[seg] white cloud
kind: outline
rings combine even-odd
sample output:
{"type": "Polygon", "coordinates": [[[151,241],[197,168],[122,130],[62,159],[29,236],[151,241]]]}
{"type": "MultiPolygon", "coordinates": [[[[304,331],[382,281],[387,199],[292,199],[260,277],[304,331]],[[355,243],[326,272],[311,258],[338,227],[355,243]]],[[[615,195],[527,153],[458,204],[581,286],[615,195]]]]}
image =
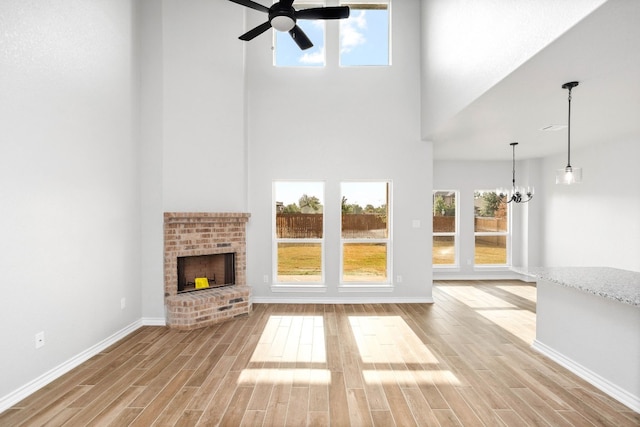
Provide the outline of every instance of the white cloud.
{"type": "Polygon", "coordinates": [[[357,46],[365,43],[366,39],[361,31],[367,28],[366,11],[362,10],[357,15],[353,15],[348,19],[340,21],[340,39],[341,53],[349,52],[357,46]]]}
{"type": "Polygon", "coordinates": [[[309,53],[309,52],[304,53],[299,59],[299,62],[306,64],[320,64],[324,63],[324,56],[325,58],[324,49],[324,45],[322,48],[314,52],[309,53]]]}

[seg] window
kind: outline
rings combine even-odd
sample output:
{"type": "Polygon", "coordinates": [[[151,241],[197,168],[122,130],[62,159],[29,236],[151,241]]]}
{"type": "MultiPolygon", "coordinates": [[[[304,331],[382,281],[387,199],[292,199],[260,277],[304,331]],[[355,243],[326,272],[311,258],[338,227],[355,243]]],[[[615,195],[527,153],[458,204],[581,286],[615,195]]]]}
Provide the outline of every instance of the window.
{"type": "Polygon", "coordinates": [[[342,198],[341,207],[342,212],[341,231],[341,283],[389,283],[390,249],[390,214],[389,203],[390,183],[385,181],[379,182],[342,182],[341,187],[341,194],[342,198]]]}
{"type": "Polygon", "coordinates": [[[320,182],[288,181],[276,181],[274,185],[274,254],[275,283],[314,283],[318,284],[324,282],[324,220],[323,216],[324,202],[324,183],[320,182]]]}
{"type": "Polygon", "coordinates": [[[438,190],[433,192],[433,238],[432,261],[433,265],[440,267],[449,266],[458,266],[457,238],[458,234],[458,218],[456,205],[457,195],[457,191],[450,191],[438,190]]]}
{"type": "Polygon", "coordinates": [[[389,29],[390,25],[388,1],[369,2],[353,0],[341,2],[344,5],[348,5],[351,9],[349,18],[340,21],[340,66],[385,66],[390,64],[390,34],[389,29]]]}
{"type": "Polygon", "coordinates": [[[509,232],[508,221],[509,217],[508,212],[508,206],[504,198],[501,198],[495,191],[481,190],[474,191],[474,220],[475,252],[474,261],[475,265],[507,265],[509,260],[508,251],[509,232]]]}
{"type": "MultiPolygon", "coordinates": [[[[275,35],[274,65],[285,67],[323,67],[325,64],[325,22],[322,20],[301,20],[297,20],[297,25],[301,28],[311,41],[313,43],[313,47],[302,51],[293,40],[288,32],[273,31],[275,35]]],[[[298,10],[314,7],[324,7],[322,3],[305,2],[304,0],[296,0],[294,7],[298,10]]]]}

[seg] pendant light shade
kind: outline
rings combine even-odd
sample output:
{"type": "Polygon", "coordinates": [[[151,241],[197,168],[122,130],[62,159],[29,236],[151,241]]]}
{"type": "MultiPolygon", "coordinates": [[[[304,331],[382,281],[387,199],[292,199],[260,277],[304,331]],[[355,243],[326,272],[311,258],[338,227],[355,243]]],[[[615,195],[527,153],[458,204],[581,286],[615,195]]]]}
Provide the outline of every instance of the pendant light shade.
{"type": "Polygon", "coordinates": [[[579,82],[575,81],[573,82],[569,82],[562,85],[562,89],[568,89],[568,124],[567,155],[568,157],[567,164],[564,168],[556,170],[556,184],[570,185],[582,182],[582,168],[571,167],[570,145],[571,135],[571,113],[572,89],[577,86],[578,86],[579,82]]]}

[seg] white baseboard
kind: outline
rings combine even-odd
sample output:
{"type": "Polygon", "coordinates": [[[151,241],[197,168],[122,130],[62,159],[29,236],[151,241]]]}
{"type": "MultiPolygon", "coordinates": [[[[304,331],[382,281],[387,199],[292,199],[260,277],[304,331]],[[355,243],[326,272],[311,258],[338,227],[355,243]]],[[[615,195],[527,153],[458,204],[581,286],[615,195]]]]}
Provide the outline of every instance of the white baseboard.
{"type": "Polygon", "coordinates": [[[397,297],[393,298],[383,297],[364,297],[360,296],[348,297],[343,295],[338,297],[314,297],[310,296],[300,297],[282,297],[278,296],[258,297],[252,296],[252,303],[287,304],[374,304],[397,303],[434,303],[434,299],[425,297],[415,298],[401,298],[397,297]]]}
{"type": "Polygon", "coordinates": [[[71,370],[78,366],[116,342],[132,333],[143,325],[142,320],[137,320],[124,328],[66,361],[54,368],[7,395],[0,398],[0,412],[3,412],[12,406],[71,370]]]}
{"type": "Polygon", "coordinates": [[[532,348],[547,357],[564,367],[611,397],[635,411],[640,413],[640,396],[636,396],[597,374],[537,340],[533,341],[532,348]]]}
{"type": "Polygon", "coordinates": [[[143,317],[141,320],[142,325],[145,326],[166,326],[166,319],[164,318],[157,318],[143,317]]]}

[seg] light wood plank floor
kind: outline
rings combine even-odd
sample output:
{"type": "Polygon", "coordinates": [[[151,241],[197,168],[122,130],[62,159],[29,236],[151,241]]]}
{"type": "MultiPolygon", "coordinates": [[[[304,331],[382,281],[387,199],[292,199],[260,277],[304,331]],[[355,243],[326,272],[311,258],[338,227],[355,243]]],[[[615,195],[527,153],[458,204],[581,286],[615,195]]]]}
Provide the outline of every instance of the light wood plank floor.
{"type": "Polygon", "coordinates": [[[483,426],[640,426],[640,415],[613,400],[574,375],[530,349],[535,333],[535,286],[517,281],[440,281],[434,288],[434,304],[291,305],[255,304],[252,315],[196,331],[180,332],[161,327],[144,327],[1,414],[0,426],[85,426],[89,425],[138,426],[302,426],[307,425],[330,426],[483,426]]]}

